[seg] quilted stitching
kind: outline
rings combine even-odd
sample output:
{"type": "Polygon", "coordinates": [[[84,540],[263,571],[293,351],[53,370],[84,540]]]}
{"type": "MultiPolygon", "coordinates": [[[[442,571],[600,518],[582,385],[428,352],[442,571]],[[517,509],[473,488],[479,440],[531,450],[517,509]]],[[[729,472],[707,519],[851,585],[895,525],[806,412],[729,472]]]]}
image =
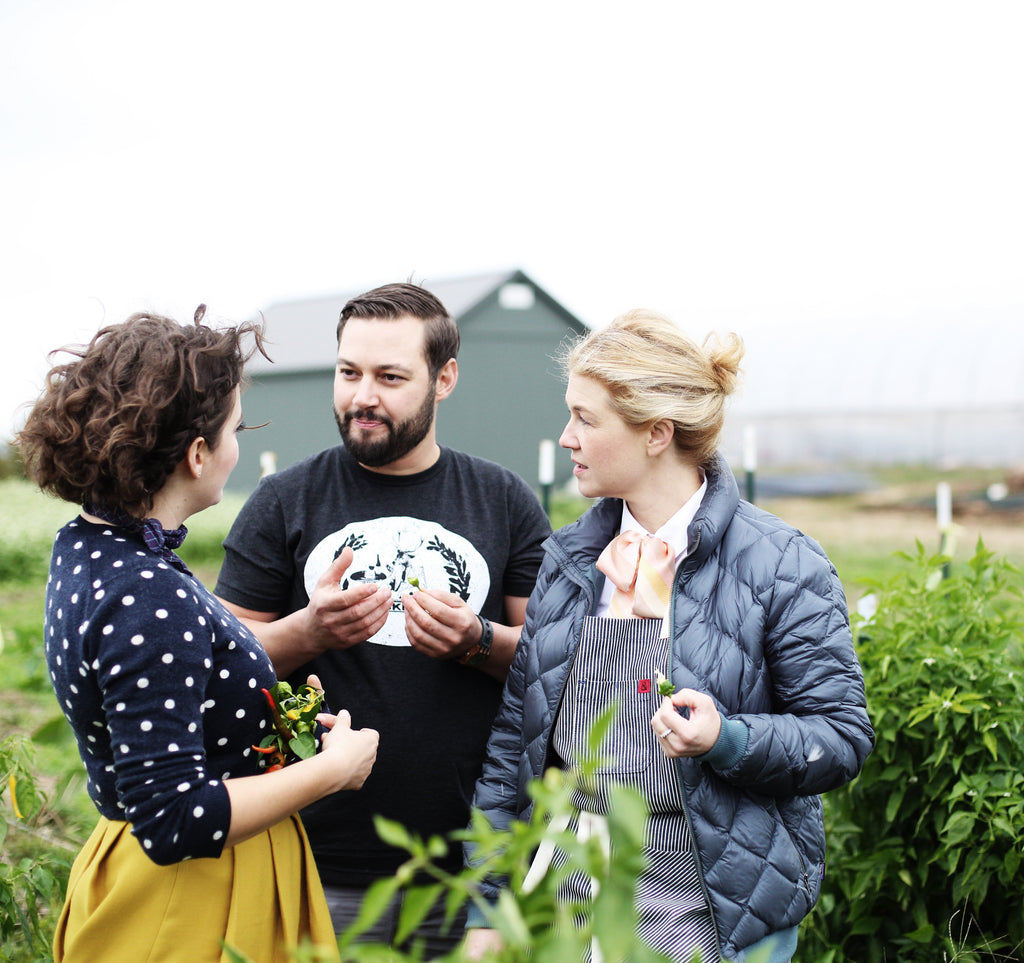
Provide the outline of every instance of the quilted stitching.
{"type": "MultiPolygon", "coordinates": [[[[862,675],[852,647],[845,602],[836,572],[814,540],[740,499],[730,470],[720,459],[708,472],[710,494],[694,520],[690,536],[699,531],[698,550],[682,564],[673,601],[673,677],[676,682],[712,693],[724,715],[744,721],[750,730],[746,752],[736,765],[722,773],[693,758],[679,761],[695,836],[725,955],[732,955],[770,933],[799,923],[816,901],[825,851],[820,793],[854,778],[874,740],[865,709],[862,675]]],[[[488,759],[473,802],[497,825],[528,816],[526,785],[546,768],[550,733],[582,620],[593,604],[594,590],[588,567],[617,529],[622,503],[604,499],[580,520],[551,537],[488,750],[488,759]],[[518,786],[517,803],[507,793],[511,785],[518,786]]]]}

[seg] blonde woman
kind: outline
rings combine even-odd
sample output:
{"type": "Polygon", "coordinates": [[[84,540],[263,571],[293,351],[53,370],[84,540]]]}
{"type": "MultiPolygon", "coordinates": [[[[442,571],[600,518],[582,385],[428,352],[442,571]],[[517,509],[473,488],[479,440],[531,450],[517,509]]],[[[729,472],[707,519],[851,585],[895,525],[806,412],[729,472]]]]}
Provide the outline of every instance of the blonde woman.
{"type": "Polygon", "coordinates": [[[253,746],[274,730],[264,693],[276,682],[271,662],[257,640],[191,573],[177,553],[188,517],[218,502],[238,456],[237,433],[243,430],[240,388],[248,338],[261,346],[261,330],[252,324],[218,330],[203,325],[201,308],[193,325],[181,325],[160,316],[137,315],[100,331],[88,346],[69,350],[72,359],[54,368],[18,439],[29,472],[43,489],[83,508],[56,536],[51,564],[44,624],[46,657],[56,695],[78,741],[88,777],[87,788],[101,818],[74,864],[54,943],[55,963],[133,963],[140,960],[227,961],[223,941],[259,961],[288,961],[288,946],[308,937],[336,954],[335,938],[322,888],[297,810],[330,793],[362,786],[376,758],[377,732],[353,729],[347,712],[317,717],[327,728],[321,753],[263,774],[253,746]]]}
{"type": "MultiPolygon", "coordinates": [[[[818,897],[824,866],[824,836],[820,794],[853,779],[873,745],[862,675],[852,644],[844,595],[836,572],[817,543],[770,514],[740,500],[734,477],[717,450],[726,400],[737,384],[743,343],[735,336],[697,344],[663,316],[635,310],[576,344],[564,358],[569,419],[559,443],[569,451],[582,495],[601,498],[582,518],[551,536],[473,801],[498,828],[529,817],[528,783],[551,765],[570,767],[585,747],[590,724],[613,698],[620,709],[606,747],[613,757],[594,793],[576,793],[579,809],[600,820],[609,782],[630,784],[645,794],[651,813],[646,838],[647,869],[639,881],[636,922],[643,941],[681,963],[747,959],[790,961],[797,942],[797,926],[818,897]],[[670,697],[658,695],[660,673],[675,687],[670,697]]],[[[478,956],[497,941],[481,914],[473,913],[467,948],[478,956]]],[[[569,879],[575,897],[586,899],[589,880],[569,879]]]]}

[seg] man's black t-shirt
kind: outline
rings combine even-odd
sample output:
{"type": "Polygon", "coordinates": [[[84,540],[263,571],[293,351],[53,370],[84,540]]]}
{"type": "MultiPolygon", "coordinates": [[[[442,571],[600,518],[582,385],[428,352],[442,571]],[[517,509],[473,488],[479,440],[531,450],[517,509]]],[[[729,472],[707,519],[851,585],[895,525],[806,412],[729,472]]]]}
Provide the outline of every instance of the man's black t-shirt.
{"type": "MultiPolygon", "coordinates": [[[[420,586],[456,593],[485,618],[505,622],[503,597],[531,594],[550,526],[533,492],[517,475],[493,463],[442,447],[439,461],[425,472],[409,476],[385,475],[365,470],[339,445],[262,480],[235,522],[225,542],[226,558],[217,583],[216,595],[242,607],[285,615],[304,607],[322,573],[345,546],[352,546],[354,559],[342,580],[343,588],[358,580],[382,581],[396,597],[386,625],[369,641],[320,656],[295,673],[292,680],[304,681],[309,672],[319,675],[332,711],[348,708],[356,728],[371,727],[381,732],[377,763],[362,789],[326,797],[301,813],[325,885],[366,887],[376,878],[392,874],[407,855],[381,842],[371,821],[377,813],[425,837],[464,827],[502,685],[480,671],[451,660],[438,661],[413,650],[406,639],[400,596],[415,591],[408,579],[416,577],[420,586]]],[[[459,847],[454,846],[447,865],[454,870],[462,864],[459,847]]]]}

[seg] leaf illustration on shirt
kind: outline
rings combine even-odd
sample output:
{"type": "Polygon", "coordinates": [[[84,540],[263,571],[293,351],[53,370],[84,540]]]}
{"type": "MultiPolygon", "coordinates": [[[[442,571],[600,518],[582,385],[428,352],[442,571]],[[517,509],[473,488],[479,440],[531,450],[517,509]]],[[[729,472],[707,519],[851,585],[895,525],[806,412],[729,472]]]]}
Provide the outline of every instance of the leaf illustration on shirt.
{"type": "Polygon", "coordinates": [[[448,547],[435,536],[426,546],[428,551],[438,552],[446,562],[444,569],[449,578],[451,591],[464,600],[468,600],[469,596],[471,578],[464,559],[459,554],[448,547]]]}
{"type": "Polygon", "coordinates": [[[355,551],[364,547],[367,543],[365,537],[357,533],[350,535],[343,540],[334,553],[333,560],[337,559],[346,547],[350,547],[355,551]]]}

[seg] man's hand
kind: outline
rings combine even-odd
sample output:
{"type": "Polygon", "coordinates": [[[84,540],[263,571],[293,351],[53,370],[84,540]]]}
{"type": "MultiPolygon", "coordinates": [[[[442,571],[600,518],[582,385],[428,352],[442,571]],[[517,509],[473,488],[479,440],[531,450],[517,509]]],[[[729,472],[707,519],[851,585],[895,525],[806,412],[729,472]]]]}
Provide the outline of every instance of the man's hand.
{"type": "Polygon", "coordinates": [[[307,635],[313,646],[321,652],[333,649],[345,649],[367,640],[383,627],[389,613],[392,599],[390,589],[371,584],[361,584],[343,590],[340,586],[341,579],[353,561],[353,550],[346,546],[320,578],[304,611],[307,635]]]}
{"type": "Polygon", "coordinates": [[[256,636],[273,662],[278,678],[284,678],[325,651],[345,649],[368,639],[382,628],[390,611],[392,596],[388,589],[368,583],[341,590],[340,581],[353,560],[353,551],[346,547],[320,578],[306,607],[282,617],[279,612],[249,609],[221,599],[226,608],[237,616],[256,636]]]}
{"type": "Polygon", "coordinates": [[[478,617],[465,601],[455,594],[428,588],[402,598],[406,619],[406,634],[413,648],[433,658],[447,659],[460,657],[472,648],[481,637],[482,628],[478,617]]]}

